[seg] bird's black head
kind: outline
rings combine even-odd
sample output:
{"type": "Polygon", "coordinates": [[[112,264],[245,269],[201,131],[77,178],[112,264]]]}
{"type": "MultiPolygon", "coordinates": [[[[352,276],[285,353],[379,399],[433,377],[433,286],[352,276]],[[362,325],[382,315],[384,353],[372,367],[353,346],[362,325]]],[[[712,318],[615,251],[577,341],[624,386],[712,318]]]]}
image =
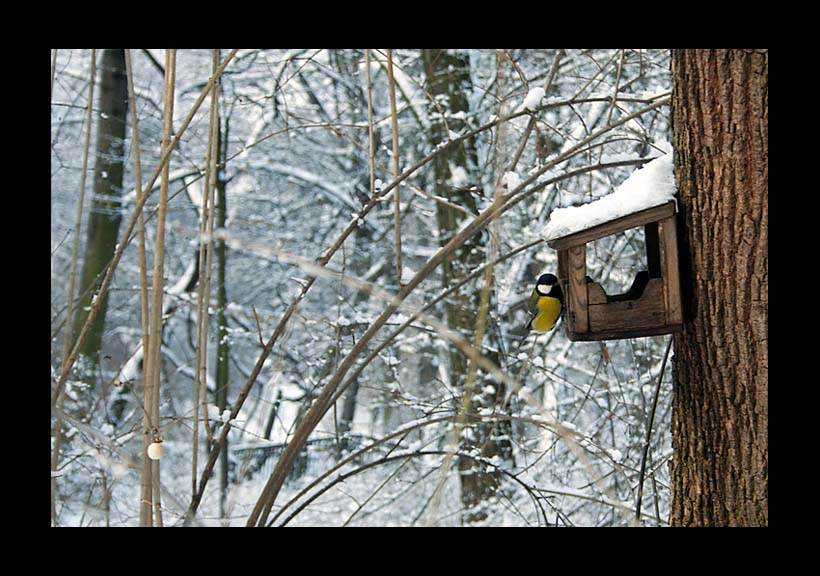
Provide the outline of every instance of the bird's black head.
{"type": "Polygon", "coordinates": [[[555,275],[548,273],[541,275],[538,279],[536,285],[536,292],[542,296],[550,296],[558,298],[563,301],[563,295],[558,279],[555,275]]]}

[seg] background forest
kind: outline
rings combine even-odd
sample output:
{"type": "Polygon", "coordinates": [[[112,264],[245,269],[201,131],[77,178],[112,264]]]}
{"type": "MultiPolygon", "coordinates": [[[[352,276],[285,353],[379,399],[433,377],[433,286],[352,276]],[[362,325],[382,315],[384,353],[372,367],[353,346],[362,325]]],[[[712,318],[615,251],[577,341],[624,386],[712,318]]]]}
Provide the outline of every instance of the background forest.
{"type": "MultiPolygon", "coordinates": [[[[667,336],[598,342],[569,342],[562,328],[526,341],[527,301],[539,274],[556,271],[556,254],[543,242],[542,231],[553,209],[585,203],[610,193],[641,165],[669,150],[670,54],[664,50],[177,50],[59,50],[52,50],[51,147],[52,524],[63,526],[207,525],[410,526],[576,526],[664,525],[668,516],[671,402],[667,336]],[[161,440],[162,460],[146,459],[146,444],[161,440]],[[146,380],[159,383],[159,395],[145,405],[146,380]],[[96,294],[112,261],[115,267],[103,299],[96,294]],[[162,174],[163,142],[176,142],[162,174]],[[268,481],[286,473],[280,488],[268,481]]],[[[645,256],[640,232],[596,241],[587,268],[612,294],[625,291],[645,256]]]]}

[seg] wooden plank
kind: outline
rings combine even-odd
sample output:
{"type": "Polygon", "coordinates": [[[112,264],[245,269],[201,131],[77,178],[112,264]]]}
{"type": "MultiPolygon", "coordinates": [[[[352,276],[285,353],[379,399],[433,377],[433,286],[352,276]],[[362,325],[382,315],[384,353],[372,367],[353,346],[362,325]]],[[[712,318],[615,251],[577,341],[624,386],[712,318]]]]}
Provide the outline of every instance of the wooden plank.
{"type": "Polygon", "coordinates": [[[645,225],[675,215],[675,201],[670,201],[664,204],[621,217],[575,233],[547,241],[548,245],[555,250],[562,250],[587,243],[628,229],[645,225]]]}
{"type": "Polygon", "coordinates": [[[596,341],[622,339],[645,337],[676,333],[682,331],[682,324],[666,325],[661,327],[614,331],[608,330],[591,333],[575,333],[568,330],[566,333],[569,340],[574,341],[596,341]]]}
{"type": "Polygon", "coordinates": [[[682,324],[682,307],[676,225],[676,217],[672,215],[658,223],[658,227],[660,242],[660,256],[662,273],[664,280],[664,297],[666,316],[666,323],[671,324],[682,324]]]}
{"type": "Polygon", "coordinates": [[[648,271],[639,271],[636,275],[630,287],[626,292],[619,294],[607,294],[601,284],[587,279],[588,305],[603,304],[608,302],[631,301],[637,300],[642,294],[650,278],[648,271]]]}
{"type": "Polygon", "coordinates": [[[662,279],[650,279],[640,299],[631,301],[610,302],[606,304],[594,305],[590,304],[588,308],[590,329],[586,331],[572,331],[568,325],[567,332],[568,338],[573,341],[595,341],[641,337],[674,333],[682,329],[682,323],[669,323],[666,318],[664,296],[664,284],[662,279]]]}
{"type": "Polygon", "coordinates": [[[589,331],[588,305],[586,283],[586,245],[571,247],[566,253],[567,277],[570,291],[564,296],[568,307],[566,316],[570,330],[577,332],[585,332],[589,331]]]}
{"type": "MultiPolygon", "coordinates": [[[[558,251],[558,276],[561,281],[567,282],[569,278],[568,257],[566,251],[558,251]]],[[[566,286],[564,287],[564,292],[567,293],[566,286]]]]}
{"type": "Polygon", "coordinates": [[[598,332],[613,331],[618,332],[663,327],[666,319],[663,290],[663,279],[650,279],[640,298],[636,300],[618,301],[600,305],[589,306],[589,332],[593,333],[598,332]]]}
{"type": "Polygon", "coordinates": [[[588,303],[590,306],[607,303],[607,298],[604,288],[598,283],[592,282],[587,284],[588,303]]]}
{"type": "MultiPolygon", "coordinates": [[[[568,255],[566,251],[558,251],[558,276],[564,296],[564,304],[565,308],[569,307],[567,302],[569,291],[569,274],[568,255]]],[[[569,315],[566,309],[563,312],[565,320],[565,322],[568,322],[569,315]]]]}
{"type": "Polygon", "coordinates": [[[610,302],[636,300],[641,297],[650,279],[649,272],[641,270],[643,271],[638,271],[629,289],[625,293],[608,296],[607,301],[610,302]]]}

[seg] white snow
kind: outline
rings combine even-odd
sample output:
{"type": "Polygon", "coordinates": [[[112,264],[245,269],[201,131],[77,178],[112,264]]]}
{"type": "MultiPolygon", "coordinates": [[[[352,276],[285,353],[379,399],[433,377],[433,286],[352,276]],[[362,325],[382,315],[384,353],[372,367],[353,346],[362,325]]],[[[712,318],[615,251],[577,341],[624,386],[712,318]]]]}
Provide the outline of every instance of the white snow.
{"type": "Polygon", "coordinates": [[[466,188],[469,183],[469,177],[465,168],[461,166],[450,163],[450,169],[451,173],[450,184],[455,188],[466,188]]]}
{"type": "Polygon", "coordinates": [[[294,165],[271,161],[266,163],[269,169],[282,175],[292,177],[309,185],[315,186],[315,190],[322,194],[328,199],[333,202],[347,206],[348,208],[356,211],[360,209],[360,205],[355,202],[344,187],[336,183],[333,178],[327,177],[321,173],[299,167],[294,165]]]}
{"type": "Polygon", "coordinates": [[[218,407],[212,404],[208,404],[207,407],[208,416],[209,420],[221,421],[221,415],[218,407]]]}
{"type": "Polygon", "coordinates": [[[526,96],[522,105],[524,109],[529,110],[535,110],[545,95],[545,90],[541,87],[537,87],[529,90],[528,94],[526,96]]]}
{"type": "Polygon", "coordinates": [[[673,158],[671,145],[664,142],[657,145],[665,154],[652,160],[641,168],[637,169],[620,185],[612,193],[585,205],[554,209],[550,218],[541,235],[548,241],[590,228],[602,223],[662,204],[674,199],[676,190],[673,171],[673,158]]]}
{"type": "Polygon", "coordinates": [[[502,185],[506,186],[507,190],[513,190],[519,186],[521,182],[521,179],[517,172],[512,171],[508,171],[503,175],[502,180],[502,185]]]}
{"type": "Polygon", "coordinates": [[[176,284],[171,287],[167,290],[168,294],[179,296],[185,292],[185,288],[189,285],[196,270],[197,264],[196,259],[190,259],[187,267],[184,273],[180,277],[176,284]]]}

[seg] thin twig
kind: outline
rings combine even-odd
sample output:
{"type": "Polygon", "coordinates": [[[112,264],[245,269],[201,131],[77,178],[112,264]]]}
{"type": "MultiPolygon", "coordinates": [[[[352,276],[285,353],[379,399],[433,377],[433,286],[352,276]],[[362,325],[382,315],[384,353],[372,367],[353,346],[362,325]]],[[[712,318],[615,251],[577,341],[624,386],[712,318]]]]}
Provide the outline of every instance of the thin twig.
{"type": "Polygon", "coordinates": [[[53,87],[56,71],[57,49],[54,49],[52,54],[51,67],[51,87],[50,98],[53,98],[53,87]]]}
{"type": "Polygon", "coordinates": [[[96,70],[96,50],[92,49],[88,100],[86,112],[86,120],[85,124],[86,130],[80,181],[80,187],[76,213],[69,280],[63,348],[63,360],[68,356],[72,342],[72,320],[74,309],[74,297],[76,278],[76,268],[78,257],[82,214],[86,184],[92,120],[92,109],[96,70]]]}
{"type": "Polygon", "coordinates": [[[256,325],[257,331],[257,336],[260,346],[264,347],[265,343],[262,334],[261,326],[258,314],[253,304],[251,304],[251,308],[253,313],[256,325]]]}
{"type": "Polygon", "coordinates": [[[411,459],[407,458],[389,474],[384,479],[375,490],[372,491],[356,508],[342,525],[342,527],[346,527],[350,525],[355,516],[398,474],[402,469],[411,459]]]}
{"type": "MultiPolygon", "coordinates": [[[[142,466],[140,494],[140,525],[145,525],[149,523],[152,498],[151,477],[151,460],[144,456],[151,439],[148,431],[153,427],[150,410],[151,400],[148,394],[149,388],[143,385],[143,397],[142,401],[143,419],[142,450],[143,457],[141,461],[142,466]]],[[[149,329],[149,316],[147,266],[147,260],[145,248],[144,223],[144,215],[140,212],[137,225],[138,241],[140,288],[140,296],[143,362],[143,375],[147,366],[146,353],[148,349],[149,329]]],[[[138,196],[142,193],[141,165],[138,128],[138,122],[136,108],[136,94],[133,83],[133,69],[130,49],[125,49],[125,60],[132,133],[132,147],[134,155],[135,181],[135,186],[138,196]]]]}
{"type": "MultiPolygon", "coordinates": [[[[146,383],[146,395],[150,401],[148,409],[154,421],[154,429],[150,431],[154,442],[159,441],[159,399],[160,395],[163,287],[165,239],[165,227],[168,199],[168,179],[170,163],[165,162],[161,174],[161,182],[158,206],[152,286],[152,294],[149,341],[149,348],[147,356],[146,383]]],[[[172,140],[176,50],[166,49],[164,109],[163,114],[163,153],[170,152],[172,140]]],[[[162,525],[159,483],[160,467],[160,460],[153,460],[151,464],[153,493],[154,524],[158,526],[162,525]]],[[[149,458],[144,452],[143,458],[149,458]]]]}
{"type": "MultiPolygon", "coordinates": [[[[78,258],[82,211],[83,210],[91,132],[93,99],[96,76],[96,50],[92,48],[88,99],[86,113],[86,127],[79,195],[75,223],[69,279],[63,347],[63,360],[68,356],[72,338],[72,322],[76,274],[76,267],[78,258]]],[[[58,414],[55,424],[55,439],[51,457],[51,470],[56,472],[62,435],[63,418],[58,414]]],[[[56,478],[51,478],[51,506],[52,522],[56,523],[56,478]]],[[[64,389],[61,389],[59,395],[59,407],[62,411],[64,399],[64,389]]],[[[52,86],[53,84],[54,69],[52,66],[52,86]]]]}
{"type": "Polygon", "coordinates": [[[644,442],[639,475],[639,482],[637,499],[635,513],[638,520],[640,519],[644,480],[652,429],[662,381],[665,369],[672,345],[673,340],[670,336],[667,346],[656,384],[651,411],[644,442]]]}
{"type": "Polygon", "coordinates": [[[371,197],[375,195],[375,142],[373,126],[372,84],[371,82],[370,59],[370,50],[365,48],[365,66],[367,91],[368,119],[369,151],[370,185],[370,193],[371,197]]]}
{"type": "MultiPolygon", "coordinates": [[[[192,495],[196,493],[197,488],[199,419],[200,408],[210,439],[211,433],[208,422],[206,390],[207,374],[207,346],[209,298],[210,294],[209,285],[213,239],[214,209],[214,197],[216,173],[215,167],[217,162],[216,141],[218,137],[218,114],[217,110],[218,82],[213,82],[210,99],[209,136],[205,162],[205,179],[203,185],[200,213],[200,236],[198,256],[199,260],[199,275],[197,295],[197,320],[196,339],[194,387],[194,410],[192,456],[192,495]]],[[[213,71],[218,67],[218,48],[213,53],[213,71]]]]}
{"type": "MultiPolygon", "coordinates": [[[[535,125],[535,116],[533,113],[530,117],[524,133],[521,138],[519,145],[514,154],[509,166],[508,171],[514,171],[517,164],[524,150],[527,141],[531,132],[535,125]]],[[[549,73],[546,79],[543,88],[547,95],[558,71],[561,60],[565,54],[565,49],[560,49],[555,56],[549,73]]]]}
{"type": "Polygon", "coordinates": [[[618,93],[620,89],[620,84],[622,77],[623,67],[625,54],[625,50],[621,49],[616,75],[616,80],[612,95],[611,102],[607,118],[607,123],[611,122],[612,115],[617,105],[618,97],[618,93]]]}

